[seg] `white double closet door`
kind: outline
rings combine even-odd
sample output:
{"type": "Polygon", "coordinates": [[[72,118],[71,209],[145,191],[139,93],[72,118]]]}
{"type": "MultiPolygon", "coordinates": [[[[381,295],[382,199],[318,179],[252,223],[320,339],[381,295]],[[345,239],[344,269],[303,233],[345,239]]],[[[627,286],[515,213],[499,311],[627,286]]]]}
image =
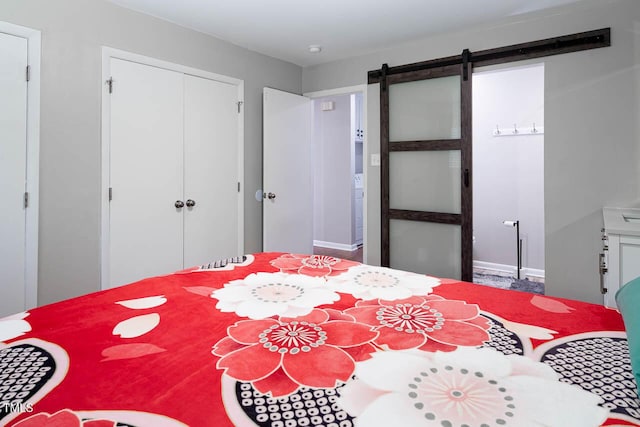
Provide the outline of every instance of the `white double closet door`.
{"type": "Polygon", "coordinates": [[[115,287],[147,277],[169,273],[217,259],[241,255],[243,249],[239,229],[242,220],[240,216],[239,169],[238,89],[236,85],[111,57],[109,65],[114,88],[110,96],[110,154],[109,186],[112,192],[109,207],[109,285],[104,287],[115,287]]]}

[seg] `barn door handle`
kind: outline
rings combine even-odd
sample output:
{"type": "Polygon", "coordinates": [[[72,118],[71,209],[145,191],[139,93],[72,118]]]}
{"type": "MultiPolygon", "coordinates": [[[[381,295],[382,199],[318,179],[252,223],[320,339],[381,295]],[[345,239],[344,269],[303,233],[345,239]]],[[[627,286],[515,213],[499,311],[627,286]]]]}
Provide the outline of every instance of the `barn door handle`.
{"type": "Polygon", "coordinates": [[[465,169],[463,174],[463,178],[465,187],[469,187],[470,180],[469,169],[465,169]]]}
{"type": "Polygon", "coordinates": [[[189,207],[193,207],[197,204],[196,203],[194,200],[190,199],[189,198],[186,202],[186,206],[189,207]]]}
{"type": "Polygon", "coordinates": [[[174,204],[175,207],[179,209],[184,207],[184,202],[180,200],[177,200],[174,204]]]}

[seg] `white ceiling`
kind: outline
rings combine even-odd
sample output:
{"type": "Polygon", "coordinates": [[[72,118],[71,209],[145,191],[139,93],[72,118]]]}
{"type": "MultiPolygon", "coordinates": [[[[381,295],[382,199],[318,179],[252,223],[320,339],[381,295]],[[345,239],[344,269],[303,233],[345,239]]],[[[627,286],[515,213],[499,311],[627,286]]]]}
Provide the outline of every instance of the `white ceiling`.
{"type": "Polygon", "coordinates": [[[439,33],[457,30],[469,25],[481,24],[493,20],[557,6],[582,0],[386,0],[238,0],[109,0],[115,4],[163,19],[222,39],[242,47],[303,66],[312,65],[352,56],[361,55],[412,40],[423,38],[439,33]],[[314,55],[308,52],[309,45],[322,45],[322,52],[314,55]]]}

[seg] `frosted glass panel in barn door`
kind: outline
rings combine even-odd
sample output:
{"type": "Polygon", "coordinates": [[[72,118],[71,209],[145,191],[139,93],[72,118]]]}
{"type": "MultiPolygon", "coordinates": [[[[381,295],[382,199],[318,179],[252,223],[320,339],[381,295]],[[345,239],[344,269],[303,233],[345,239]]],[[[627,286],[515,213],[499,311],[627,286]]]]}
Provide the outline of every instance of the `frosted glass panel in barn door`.
{"type": "Polygon", "coordinates": [[[111,96],[110,186],[113,190],[110,205],[110,286],[119,286],[145,277],[168,273],[183,268],[183,208],[176,207],[175,202],[183,201],[183,75],[177,72],[113,58],[110,65],[114,84],[111,96]]]}
{"type": "Polygon", "coordinates": [[[27,139],[27,82],[25,76],[27,61],[27,39],[0,32],[0,200],[4,201],[0,216],[0,318],[25,309],[25,236],[26,209],[23,204],[25,189],[27,153],[26,143],[27,139]]]}
{"type": "Polygon", "coordinates": [[[462,78],[462,65],[456,65],[403,74],[392,74],[386,77],[381,94],[381,144],[383,185],[382,190],[382,265],[443,277],[471,279],[471,231],[470,205],[471,199],[470,172],[470,107],[466,101],[470,92],[470,81],[462,78]]]}
{"type": "Polygon", "coordinates": [[[185,203],[184,242],[184,267],[188,267],[208,263],[214,260],[241,255],[238,238],[238,228],[240,220],[238,203],[239,193],[237,184],[241,181],[238,176],[238,130],[237,89],[235,85],[189,75],[185,75],[184,86],[185,90],[184,133],[184,199],[185,203]]]}

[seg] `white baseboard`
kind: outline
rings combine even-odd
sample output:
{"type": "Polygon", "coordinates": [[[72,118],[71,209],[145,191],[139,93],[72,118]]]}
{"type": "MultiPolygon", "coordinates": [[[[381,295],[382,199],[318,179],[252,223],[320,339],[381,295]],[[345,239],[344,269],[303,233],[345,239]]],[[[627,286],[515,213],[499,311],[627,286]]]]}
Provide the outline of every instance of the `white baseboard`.
{"type": "Polygon", "coordinates": [[[357,244],[352,244],[352,245],[340,243],[322,241],[314,240],[313,243],[314,246],[345,251],[354,251],[359,248],[357,244]]]}
{"type": "MultiPolygon", "coordinates": [[[[474,260],[473,265],[474,268],[479,268],[496,271],[498,272],[511,274],[515,276],[517,272],[517,266],[494,263],[487,262],[474,260]]],[[[521,268],[521,275],[533,277],[545,278],[545,270],[529,268],[521,268]]]]}

